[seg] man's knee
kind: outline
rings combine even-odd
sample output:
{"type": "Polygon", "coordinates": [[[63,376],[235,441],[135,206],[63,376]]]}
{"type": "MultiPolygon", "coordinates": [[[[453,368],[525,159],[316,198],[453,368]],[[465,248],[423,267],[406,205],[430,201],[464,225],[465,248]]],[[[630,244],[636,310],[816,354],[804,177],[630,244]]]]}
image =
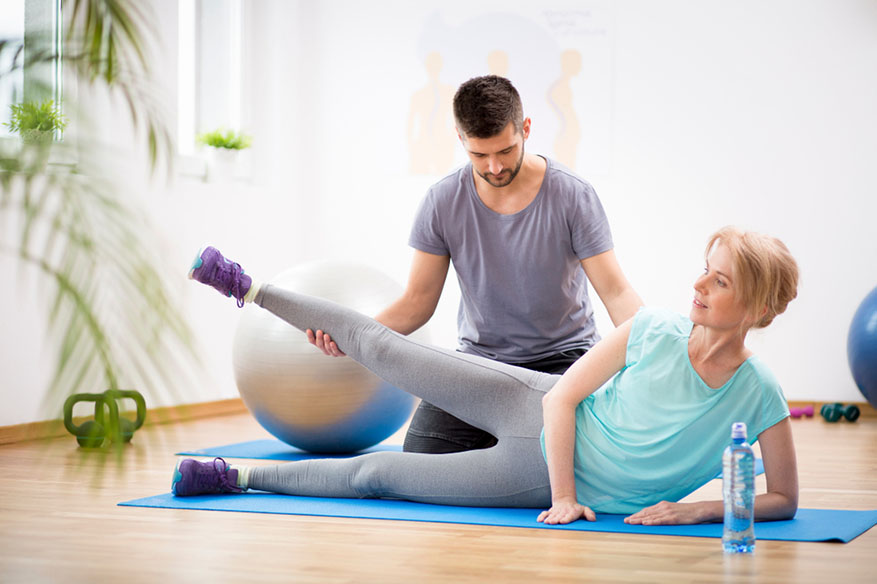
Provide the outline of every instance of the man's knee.
{"type": "Polygon", "coordinates": [[[426,402],[422,402],[412,419],[403,446],[403,451],[408,452],[436,454],[441,454],[488,448],[496,444],[496,438],[484,431],[462,421],[448,413],[426,402]]]}

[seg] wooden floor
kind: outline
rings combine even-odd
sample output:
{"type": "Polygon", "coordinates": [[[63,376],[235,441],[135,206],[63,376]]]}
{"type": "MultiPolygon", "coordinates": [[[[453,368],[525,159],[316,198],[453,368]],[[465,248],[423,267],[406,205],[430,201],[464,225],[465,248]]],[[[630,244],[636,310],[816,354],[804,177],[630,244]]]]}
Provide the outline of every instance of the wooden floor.
{"type": "MultiPolygon", "coordinates": [[[[750,582],[835,582],[847,584],[877,581],[877,527],[848,544],[759,541],[753,557],[725,557],[717,539],[590,533],[388,521],[118,507],[118,502],[168,491],[176,451],[267,437],[263,430],[246,414],[142,428],[125,450],[120,464],[108,453],[81,451],[72,438],[0,445],[0,582],[130,583],[147,582],[295,582],[299,583],[370,582],[491,582],[750,582]]],[[[793,421],[801,473],[801,506],[844,509],[877,509],[877,418],[833,425],[813,419],[793,421]]],[[[718,496],[718,485],[713,482],[693,496],[718,496]]]]}

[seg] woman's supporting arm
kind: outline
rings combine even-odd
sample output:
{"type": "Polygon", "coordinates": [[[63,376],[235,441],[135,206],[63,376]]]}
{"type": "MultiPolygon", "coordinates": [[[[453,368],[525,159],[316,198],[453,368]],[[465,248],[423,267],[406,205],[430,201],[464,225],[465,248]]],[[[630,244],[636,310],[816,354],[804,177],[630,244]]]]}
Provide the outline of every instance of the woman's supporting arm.
{"type": "Polygon", "coordinates": [[[577,503],[573,462],[575,443],[575,410],[579,403],[599,388],[625,366],[627,344],[634,319],[629,319],[593,347],[569,369],[543,399],[543,411],[546,455],[552,494],[552,507],[539,515],[538,520],[548,524],[569,523],[583,517],[592,521],[596,518],[592,509],[577,503]]]}
{"type": "Polygon", "coordinates": [[[796,457],[790,419],[786,418],[762,432],[758,437],[765,470],[767,492],[755,498],[755,520],[780,520],[793,518],[798,509],[798,478],[796,457]]]}
{"type": "MultiPolygon", "coordinates": [[[[755,520],[776,520],[791,519],[797,511],[798,499],[798,482],[796,457],[789,418],[785,419],[762,432],[758,438],[760,445],[767,483],[767,492],[755,497],[755,520]]],[[[654,525],[686,524],[723,521],[723,501],[704,501],[689,503],[674,503],[663,501],[657,504],[644,509],[626,518],[624,522],[633,524],[654,525]]]]}

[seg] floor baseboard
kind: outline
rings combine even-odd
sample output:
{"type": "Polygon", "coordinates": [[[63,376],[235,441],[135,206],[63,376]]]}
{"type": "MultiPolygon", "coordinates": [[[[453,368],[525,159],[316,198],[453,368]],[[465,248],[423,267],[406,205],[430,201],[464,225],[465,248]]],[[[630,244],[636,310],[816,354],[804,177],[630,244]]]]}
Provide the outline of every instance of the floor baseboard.
{"type": "MultiPolygon", "coordinates": [[[[244,413],[248,410],[239,397],[223,400],[150,409],[147,414],[146,424],[161,424],[178,422],[200,418],[244,413]]],[[[29,440],[37,440],[58,437],[68,434],[61,420],[44,421],[7,426],[0,426],[0,444],[7,444],[29,440]]],[[[795,401],[789,401],[789,407],[800,407],[813,406],[817,418],[822,405],[835,402],[795,401]]],[[[877,410],[867,402],[857,402],[862,418],[877,418],[877,410]]],[[[91,417],[75,417],[74,424],[79,425],[91,417]]]]}
{"type": "MultiPolygon", "coordinates": [[[[240,397],[223,400],[148,409],[145,424],[162,424],[179,422],[193,419],[243,413],[248,411],[240,397]]],[[[37,440],[58,437],[68,434],[62,420],[58,419],[7,426],[0,426],[0,444],[6,444],[30,440],[37,440]]],[[[92,418],[87,415],[82,417],[74,417],[73,422],[77,426],[92,418]]],[[[133,418],[133,413],[129,413],[126,417],[133,418]]]]}

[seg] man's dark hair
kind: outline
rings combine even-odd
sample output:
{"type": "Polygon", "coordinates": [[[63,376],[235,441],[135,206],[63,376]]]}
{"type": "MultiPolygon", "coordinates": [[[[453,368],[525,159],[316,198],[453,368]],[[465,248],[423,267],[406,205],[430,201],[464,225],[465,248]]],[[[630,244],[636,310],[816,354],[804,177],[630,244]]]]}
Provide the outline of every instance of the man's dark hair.
{"type": "Polygon", "coordinates": [[[511,121],[514,125],[516,132],[521,132],[523,125],[523,113],[521,100],[518,92],[508,79],[494,75],[471,78],[461,85],[454,96],[453,105],[457,129],[464,137],[489,138],[500,134],[511,121]]]}

